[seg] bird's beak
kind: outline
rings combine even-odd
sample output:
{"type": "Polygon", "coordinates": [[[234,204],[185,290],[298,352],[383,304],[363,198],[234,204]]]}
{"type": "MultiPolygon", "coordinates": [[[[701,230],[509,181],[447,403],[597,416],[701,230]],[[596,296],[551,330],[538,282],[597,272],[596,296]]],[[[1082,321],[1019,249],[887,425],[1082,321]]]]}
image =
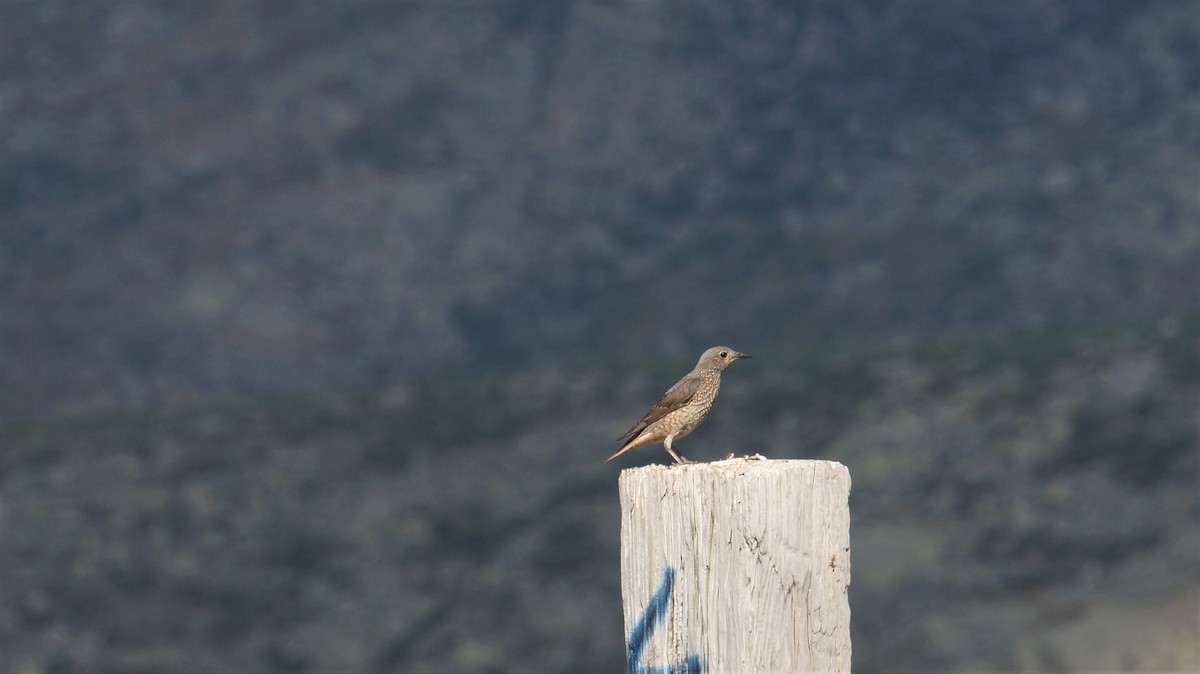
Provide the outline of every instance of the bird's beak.
{"type": "Polygon", "coordinates": [[[735,360],[748,359],[752,358],[752,355],[742,353],[734,352],[735,360]]]}

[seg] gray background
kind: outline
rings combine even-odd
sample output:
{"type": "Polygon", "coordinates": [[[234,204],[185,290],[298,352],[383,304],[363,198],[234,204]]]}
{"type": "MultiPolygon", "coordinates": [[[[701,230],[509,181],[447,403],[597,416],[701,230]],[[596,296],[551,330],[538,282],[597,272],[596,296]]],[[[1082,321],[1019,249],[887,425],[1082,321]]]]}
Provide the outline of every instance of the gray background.
{"type": "Polygon", "coordinates": [[[854,659],[856,671],[1187,670],[1200,665],[1200,413],[1200,4],[1194,1],[938,0],[772,2],[696,0],[2,2],[0,6],[0,672],[613,672],[623,668],[615,481],[619,468],[668,458],[654,447],[605,467],[617,437],[713,343],[755,354],[729,372],[712,418],[678,447],[695,460],[739,453],[841,460],[852,471],[854,659]]]}

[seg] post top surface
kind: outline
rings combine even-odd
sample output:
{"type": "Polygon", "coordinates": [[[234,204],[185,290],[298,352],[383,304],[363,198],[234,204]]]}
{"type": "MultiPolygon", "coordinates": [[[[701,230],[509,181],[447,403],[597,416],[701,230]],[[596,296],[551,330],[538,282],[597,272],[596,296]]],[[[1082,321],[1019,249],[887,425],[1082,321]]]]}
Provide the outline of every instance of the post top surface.
{"type": "Polygon", "coordinates": [[[653,464],[621,470],[621,478],[664,473],[683,475],[693,475],[699,473],[730,474],[734,475],[820,471],[844,472],[848,475],[848,468],[843,464],[837,461],[805,459],[767,459],[758,455],[703,462],[695,462],[683,464],[653,464]]]}

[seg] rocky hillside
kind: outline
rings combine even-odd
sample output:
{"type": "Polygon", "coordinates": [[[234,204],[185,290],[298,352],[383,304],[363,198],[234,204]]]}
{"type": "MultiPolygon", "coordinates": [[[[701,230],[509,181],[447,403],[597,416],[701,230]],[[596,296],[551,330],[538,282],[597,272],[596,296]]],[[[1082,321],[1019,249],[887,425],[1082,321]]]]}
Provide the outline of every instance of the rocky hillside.
{"type": "MultiPolygon", "coordinates": [[[[1200,8],[1194,0],[975,3],[962,0],[785,2],[517,0],[501,3],[365,0],[330,3],[132,1],[119,3],[6,2],[0,9],[0,566],[0,672],[610,672],[622,669],[615,465],[601,465],[621,431],[710,344],[727,343],[757,356],[730,373],[713,417],[682,445],[697,460],[739,452],[842,460],[852,471],[854,660],[857,671],[1191,670],[1200,652],[1200,134],[1200,8]]],[[[622,465],[664,459],[651,447],[622,465]]]]}
{"type": "MultiPolygon", "coordinates": [[[[4,433],[0,510],[0,643],[8,672],[609,672],[623,668],[615,467],[601,463],[614,438],[662,385],[660,376],[593,368],[565,377],[551,367],[505,377],[447,380],[321,398],[289,397],[238,405],[10,426],[4,433]],[[514,400],[514,413],[497,413],[495,400],[514,400]]],[[[914,351],[766,353],[730,372],[713,419],[682,444],[696,460],[756,451],[774,458],[821,457],[844,461],[852,471],[853,656],[857,671],[1183,671],[1200,656],[1194,601],[1200,584],[1200,451],[1200,324],[1193,322],[1167,331],[1027,335],[996,342],[957,342],[914,351]]],[[[636,452],[632,462],[661,460],[661,449],[636,452]]],[[[664,373],[688,363],[663,363],[664,373]]]]}
{"type": "Polygon", "coordinates": [[[451,368],[508,366],[533,359],[626,361],[638,353],[686,355],[722,340],[762,348],[887,343],[893,339],[1189,314],[1200,304],[1200,137],[1200,32],[1195,1],[974,3],[958,0],[810,3],[512,1],[502,3],[358,1],[309,5],[243,0],[186,3],[146,0],[119,4],[9,3],[0,13],[0,217],[0,419],[76,411],[144,409],[217,397],[380,384],[451,368]]]}

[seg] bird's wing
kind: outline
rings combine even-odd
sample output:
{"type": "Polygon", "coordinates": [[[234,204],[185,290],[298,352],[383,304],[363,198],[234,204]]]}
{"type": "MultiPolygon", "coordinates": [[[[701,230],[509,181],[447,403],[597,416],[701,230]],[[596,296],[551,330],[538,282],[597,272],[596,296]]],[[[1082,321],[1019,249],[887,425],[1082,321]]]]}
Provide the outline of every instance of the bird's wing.
{"type": "Polygon", "coordinates": [[[688,403],[695,395],[699,388],[701,381],[699,377],[685,377],[668,390],[658,402],[628,431],[617,439],[634,438],[651,424],[661,419],[669,413],[679,409],[688,403]]]}

